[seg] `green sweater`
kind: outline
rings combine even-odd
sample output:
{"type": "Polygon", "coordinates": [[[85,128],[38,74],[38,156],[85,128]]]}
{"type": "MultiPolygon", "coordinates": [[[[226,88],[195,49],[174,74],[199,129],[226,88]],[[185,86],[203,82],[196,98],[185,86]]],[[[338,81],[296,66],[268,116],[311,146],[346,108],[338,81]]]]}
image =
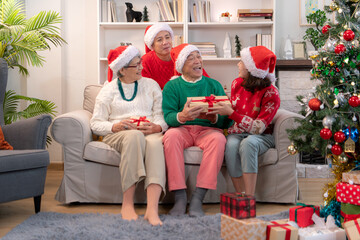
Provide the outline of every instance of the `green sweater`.
{"type": "Polygon", "coordinates": [[[177,119],[177,113],[182,111],[188,97],[209,96],[213,94],[217,96],[226,96],[223,88],[219,82],[213,79],[203,76],[202,79],[195,83],[186,82],[181,76],[168,82],[165,86],[163,90],[163,99],[162,106],[166,123],[171,127],[177,127],[181,125],[198,125],[205,126],[221,128],[227,128],[231,125],[232,121],[226,116],[218,116],[218,120],[216,124],[211,124],[210,120],[204,119],[196,119],[192,121],[188,121],[184,124],[181,124],[177,119]]]}

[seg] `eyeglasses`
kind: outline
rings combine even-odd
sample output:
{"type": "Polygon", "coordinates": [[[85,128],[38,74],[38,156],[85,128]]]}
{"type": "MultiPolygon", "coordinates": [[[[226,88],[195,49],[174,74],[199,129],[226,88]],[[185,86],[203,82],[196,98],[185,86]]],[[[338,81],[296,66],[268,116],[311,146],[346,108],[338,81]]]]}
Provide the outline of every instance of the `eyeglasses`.
{"type": "Polygon", "coordinates": [[[132,66],[130,65],[123,68],[135,68],[139,69],[142,65],[142,61],[141,60],[135,65],[132,66]]]}

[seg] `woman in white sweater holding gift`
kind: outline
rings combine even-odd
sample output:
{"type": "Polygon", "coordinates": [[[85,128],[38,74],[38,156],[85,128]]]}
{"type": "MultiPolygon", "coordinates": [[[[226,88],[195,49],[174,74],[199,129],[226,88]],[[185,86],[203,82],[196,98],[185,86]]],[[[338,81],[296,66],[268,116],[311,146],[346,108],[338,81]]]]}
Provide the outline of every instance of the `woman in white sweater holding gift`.
{"type": "Polygon", "coordinates": [[[110,82],[105,85],[97,96],[93,116],[90,123],[92,131],[98,135],[104,136],[103,142],[109,145],[121,153],[121,159],[119,167],[121,177],[123,196],[123,200],[121,212],[123,219],[130,220],[136,220],[138,216],[135,211],[134,204],[134,196],[136,184],[143,180],[145,181],[145,187],[147,194],[147,208],[144,218],[148,220],[152,225],[163,225],[158,215],[158,204],[161,194],[165,195],[165,183],[166,179],[165,164],[162,141],[163,133],[168,127],[163,118],[162,105],[162,95],[160,87],[154,80],[147,78],[141,76],[142,65],[139,50],[133,46],[122,46],[110,51],[108,56],[109,68],[109,72],[108,77],[110,82]],[[116,73],[117,79],[111,80],[116,73]],[[141,119],[136,122],[134,119],[141,119]]]}

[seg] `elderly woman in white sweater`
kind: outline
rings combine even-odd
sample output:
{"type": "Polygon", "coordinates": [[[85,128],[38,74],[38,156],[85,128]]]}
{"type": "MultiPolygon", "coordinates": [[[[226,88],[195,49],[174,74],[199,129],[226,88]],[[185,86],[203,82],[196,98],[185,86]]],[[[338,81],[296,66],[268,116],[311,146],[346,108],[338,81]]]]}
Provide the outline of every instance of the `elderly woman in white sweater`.
{"type": "Polygon", "coordinates": [[[135,211],[134,204],[134,196],[136,184],[143,180],[145,181],[145,187],[147,194],[147,208],[144,218],[148,220],[151,225],[163,225],[158,214],[158,204],[161,193],[165,194],[165,183],[166,179],[165,164],[162,141],[163,133],[168,127],[163,118],[162,105],[162,95],[160,87],[154,80],[147,78],[141,76],[142,67],[139,49],[132,46],[122,46],[110,51],[108,56],[109,66],[108,83],[104,85],[97,97],[94,110],[93,116],[91,120],[91,128],[95,134],[104,136],[103,142],[109,145],[121,153],[121,159],[119,168],[122,182],[123,200],[121,212],[123,219],[130,220],[136,220],[138,216],[135,211]],[[133,122],[130,118],[136,116],[146,117],[148,121],[139,126],[133,122]],[[112,79],[113,72],[117,74],[117,79],[112,79]]]}

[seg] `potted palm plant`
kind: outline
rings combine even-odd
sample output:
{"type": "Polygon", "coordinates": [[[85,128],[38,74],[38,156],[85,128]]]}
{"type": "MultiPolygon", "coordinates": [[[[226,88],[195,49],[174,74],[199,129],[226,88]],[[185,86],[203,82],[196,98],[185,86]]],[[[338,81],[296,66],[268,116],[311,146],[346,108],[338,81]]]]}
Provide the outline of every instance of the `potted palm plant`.
{"type": "MultiPolygon", "coordinates": [[[[62,20],[58,13],[54,11],[43,11],[29,18],[25,14],[23,2],[16,0],[0,0],[0,86],[5,92],[7,81],[7,74],[8,68],[18,68],[20,73],[25,76],[29,74],[26,65],[32,66],[41,67],[46,59],[39,54],[42,51],[50,50],[52,45],[56,47],[62,45],[67,42],[60,36],[58,25],[62,20]]],[[[17,95],[13,91],[9,90],[6,94],[0,94],[0,103],[4,102],[3,106],[4,110],[4,118],[8,120],[7,123],[11,123],[19,118],[26,118],[45,113],[55,115],[55,104],[49,101],[17,95]],[[17,112],[17,106],[20,99],[32,102],[25,110],[17,112]]],[[[0,119],[0,122],[4,124],[3,119],[0,119]]]]}

